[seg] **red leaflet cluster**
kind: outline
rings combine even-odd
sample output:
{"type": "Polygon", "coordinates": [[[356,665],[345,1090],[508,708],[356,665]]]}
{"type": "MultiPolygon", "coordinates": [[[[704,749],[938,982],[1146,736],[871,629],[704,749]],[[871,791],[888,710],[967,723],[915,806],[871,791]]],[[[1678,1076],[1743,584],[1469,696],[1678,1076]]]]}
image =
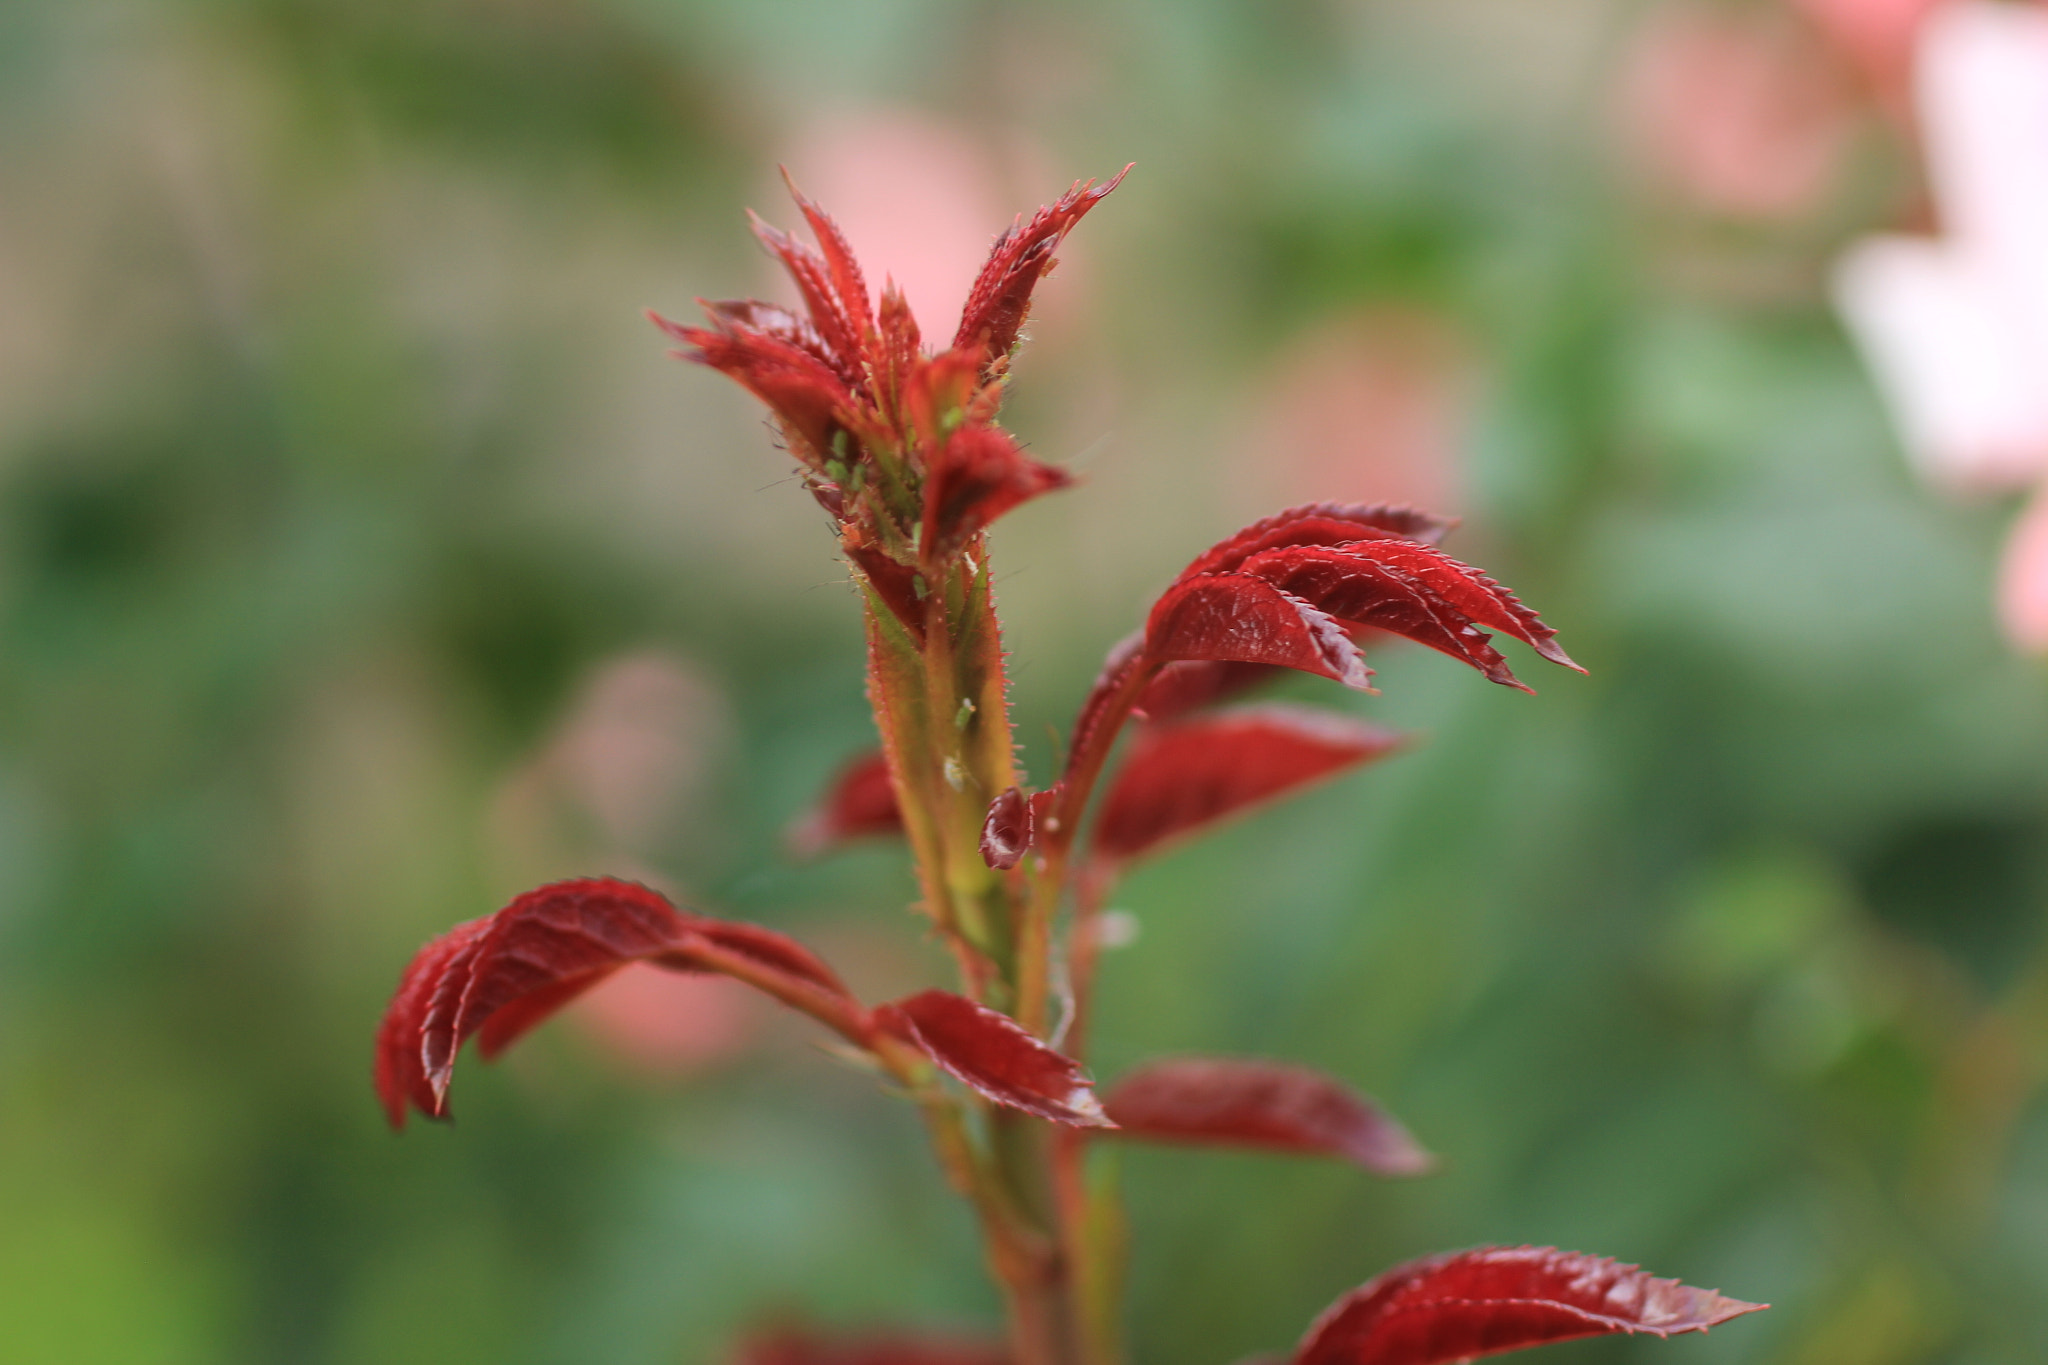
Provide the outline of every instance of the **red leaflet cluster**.
{"type": "MultiPolygon", "coordinates": [[[[893,284],[876,298],[833,220],[795,194],[815,246],[756,220],[755,232],[795,282],[796,310],[751,300],[707,303],[703,328],[658,321],[691,359],[727,374],[766,403],[865,593],[869,694],[884,747],[845,766],[788,841],[804,857],[867,835],[907,835],[934,930],[958,962],[963,993],[930,988],[869,1009],[809,949],[773,930],[684,911],[647,887],[600,877],[544,886],[425,945],[405,972],[376,1038],[375,1087],[395,1127],[413,1110],[442,1118],[457,1053],[472,1036],[489,1058],[628,962],[731,976],[822,1022],[918,1103],[952,1183],[973,1200],[1012,1321],[1006,1344],[881,1335],[829,1342],[797,1328],[761,1335],[742,1346],[737,1365],[1110,1365],[1120,1358],[1114,1303],[1121,1215],[1085,1157],[1100,1136],[1335,1158],[1382,1177],[1420,1175],[1434,1159],[1378,1104],[1336,1078],[1300,1066],[1233,1058],[1173,1057],[1136,1068],[1100,1100],[1079,1062],[1112,886],[1131,864],[1249,810],[1395,752],[1403,737],[1344,716],[1289,705],[1221,706],[1289,669],[1372,691],[1362,645],[1392,634],[1424,644],[1525,692],[1488,632],[1499,632],[1570,668],[1549,627],[1492,578],[1436,548],[1451,523],[1399,506],[1309,504],[1250,525],[1197,556],[1154,602],[1139,630],[1114,648],[1081,707],[1057,781],[1033,791],[1019,773],[984,530],[1012,507],[1069,482],[994,424],[1032,295],[1066,233],[1123,179],[1086,183],[998,237],[947,348],[932,353],[893,284]],[[1065,1129],[1049,1142],[1018,1114],[1065,1129]],[[1121,731],[1136,718],[1137,730],[1112,768],[1121,731]]],[[[1549,1249],[1491,1247],[1403,1265],[1344,1297],[1309,1330],[1290,1365],[1440,1365],[1591,1334],[1696,1332],[1758,1307],[1598,1258],[1549,1249]]]]}
{"type": "Polygon", "coordinates": [[[991,522],[1021,502],[1071,482],[1066,472],[1031,458],[994,422],[1011,353],[1017,343],[1036,284],[1055,264],[1054,252],[1069,229],[1122,180],[1122,174],[1103,184],[1080,182],[1056,203],[999,236],[967,302],[950,347],[927,354],[917,322],[894,284],[885,286],[877,306],[842,234],[827,214],[790,187],[817,247],[755,219],[755,233],[788,272],[802,301],[802,313],[753,300],[704,303],[708,328],[652,319],[685,347],[679,354],[731,376],[769,407],[815,498],[836,518],[848,557],[907,624],[915,625],[913,580],[958,555],[991,522]]]}
{"type": "Polygon", "coordinates": [[[1439,1365],[1581,1337],[1640,1332],[1661,1336],[1700,1331],[1763,1307],[1649,1275],[1611,1260],[1548,1248],[1493,1247],[1417,1261],[1388,1272],[1338,1301],[1314,1324],[1294,1354],[1292,1365],[1439,1365]]]}

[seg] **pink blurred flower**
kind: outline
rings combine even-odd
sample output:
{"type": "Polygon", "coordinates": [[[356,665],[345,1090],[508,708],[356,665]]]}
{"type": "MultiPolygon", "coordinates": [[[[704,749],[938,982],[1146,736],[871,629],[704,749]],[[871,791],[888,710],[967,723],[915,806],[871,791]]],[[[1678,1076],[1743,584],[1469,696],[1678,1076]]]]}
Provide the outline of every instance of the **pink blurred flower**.
{"type": "Polygon", "coordinates": [[[1901,90],[1909,78],[1915,41],[1921,24],[1942,0],[1793,0],[1796,7],[1806,13],[1884,94],[1901,90]]]}
{"type": "MultiPolygon", "coordinates": [[[[2037,486],[2048,476],[2048,9],[1963,0],[1937,11],[1922,30],[1914,87],[1932,188],[1944,234],[1939,240],[1888,235],[1865,240],[1843,256],[1836,274],[1836,300],[1888,400],[1907,450],[1927,479],[1954,492],[2037,486]]],[[[2039,606],[2048,593],[2048,552],[2041,548],[2039,503],[2024,518],[2004,567],[2000,597],[2009,636],[2024,649],[2048,648],[2039,606]]]]}
{"type": "Polygon", "coordinates": [[[1446,323],[1422,312],[1387,309],[1346,314],[1312,329],[1281,354],[1256,401],[1248,460],[1240,464],[1246,500],[1261,506],[1322,500],[1399,503],[1452,512],[1462,503],[1460,456],[1472,380],[1464,348],[1446,323]]]}
{"type": "Polygon", "coordinates": [[[1832,184],[1852,127],[1852,106],[1824,53],[1794,23],[1768,11],[1711,8],[1688,4],[1657,10],[1636,37],[1620,89],[1622,131],[1648,176],[1701,209],[1737,218],[1791,220],[1812,211],[1832,184]]]}
{"type": "Polygon", "coordinates": [[[762,1003],[749,988],[724,977],[682,975],[639,962],[624,967],[567,1008],[568,1017],[632,1069],[655,1075],[683,1075],[723,1061],[742,1051],[763,1021],[762,1003]]]}

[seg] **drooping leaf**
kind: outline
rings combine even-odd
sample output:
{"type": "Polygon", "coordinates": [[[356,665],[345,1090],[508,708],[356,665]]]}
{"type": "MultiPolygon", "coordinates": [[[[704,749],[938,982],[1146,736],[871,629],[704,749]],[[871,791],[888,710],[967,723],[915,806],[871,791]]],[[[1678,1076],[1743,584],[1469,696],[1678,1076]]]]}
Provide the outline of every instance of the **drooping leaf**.
{"type": "Polygon", "coordinates": [[[996,870],[1008,870],[1015,867],[1031,845],[1034,820],[1034,803],[1018,787],[1006,788],[990,805],[983,827],[980,844],[981,853],[987,865],[996,870]]]}
{"type": "Polygon", "coordinates": [[[1070,485],[1073,479],[1064,470],[1028,457],[1007,433],[993,426],[964,426],[954,431],[939,449],[925,480],[924,538],[936,558],[949,558],[959,547],[1011,509],[1032,498],[1070,485]]]}
{"type": "Polygon", "coordinates": [[[979,346],[991,366],[1012,350],[1026,317],[1035,285],[1055,264],[1054,251],[1071,227],[1120,184],[1131,168],[1127,166],[1114,177],[1100,186],[1091,180],[1074,185],[1058,202],[1041,210],[1026,224],[1018,221],[998,237],[983,268],[970,291],[953,344],[957,347],[979,346]]]}
{"type": "Polygon", "coordinates": [[[875,1028],[919,1049],[936,1065],[988,1099],[1053,1122],[1076,1127],[1115,1127],[1104,1114],[1090,1083],[1078,1064],[1041,1042],[1007,1016],[951,992],[930,990],[875,1008],[875,1028]]]}
{"type": "Polygon", "coordinates": [[[742,1344],[735,1365],[1007,1365],[1009,1355],[1002,1343],[969,1338],[875,1332],[856,1336],[826,1337],[795,1326],[757,1335],[742,1344]]]}
{"type": "Polygon", "coordinates": [[[785,838],[790,852],[798,858],[811,858],[853,840],[873,836],[900,836],[904,828],[886,756],[880,750],[858,755],[843,765],[833,778],[819,803],[791,826],[785,838]]]}
{"type": "Polygon", "coordinates": [[[1336,545],[1368,538],[1401,538],[1434,546],[1456,523],[1415,509],[1388,505],[1324,503],[1293,507],[1246,527],[1206,551],[1178,576],[1182,580],[1204,574],[1233,571],[1254,554],[1265,550],[1292,545],[1336,545]]]}
{"type": "Polygon", "coordinates": [[[1414,1262],[1391,1270],[1338,1301],[1318,1319],[1295,1352],[1292,1365],[1439,1365],[1586,1336],[1642,1332],[1660,1336],[1699,1331],[1764,1307],[1643,1273],[1640,1269],[1604,1258],[1546,1248],[1488,1247],[1414,1262]]]}
{"type": "Polygon", "coordinates": [[[1332,615],[1258,577],[1237,573],[1204,575],[1172,586],[1154,605],[1146,623],[1145,658],[1155,664],[1186,660],[1234,661],[1275,665],[1326,676],[1359,690],[1369,690],[1370,671],[1361,653],[1332,615]]]}
{"type": "Polygon", "coordinates": [[[1103,1107],[1125,1136],[1158,1141],[1254,1148],[1277,1152],[1337,1157],[1384,1176],[1415,1176],[1432,1168],[1435,1160],[1415,1142],[1404,1127],[1367,1098],[1331,1077],[1305,1067],[1244,1059],[1185,1057],[1152,1062],[1123,1077],[1106,1096],[1103,1107]]]}
{"type": "Polygon", "coordinates": [[[493,915],[460,925],[422,949],[410,964],[378,1031],[375,1085],[393,1126],[402,1128],[409,1105],[432,1117],[443,1117],[455,1058],[464,1041],[482,1032],[485,1055],[492,1055],[628,962],[648,960],[673,970],[721,972],[737,977],[820,1019],[858,1043],[868,1036],[867,1018],[827,966],[792,939],[764,928],[682,913],[656,892],[633,883],[599,878],[558,883],[527,893],[493,915]]]}
{"type": "Polygon", "coordinates": [[[1204,715],[1141,730],[1105,798],[1091,844],[1097,856],[1124,862],[1347,768],[1385,756],[1407,741],[1397,732],[1310,708],[1273,704],[1204,715]]]}

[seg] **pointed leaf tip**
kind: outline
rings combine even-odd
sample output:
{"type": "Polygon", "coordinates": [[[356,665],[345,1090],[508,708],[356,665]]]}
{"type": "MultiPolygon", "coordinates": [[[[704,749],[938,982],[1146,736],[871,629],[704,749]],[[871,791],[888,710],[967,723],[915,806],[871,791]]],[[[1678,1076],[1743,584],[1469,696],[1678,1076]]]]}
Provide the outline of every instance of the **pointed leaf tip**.
{"type": "Polygon", "coordinates": [[[1542,1247],[1485,1247],[1403,1264],[1340,1299],[1318,1319],[1297,1349],[1291,1365],[1444,1365],[1579,1337],[1640,1332],[1663,1336],[1699,1331],[1765,1307],[1650,1275],[1614,1260],[1542,1247]]]}
{"type": "Polygon", "coordinates": [[[1162,1142],[1250,1148],[1280,1153],[1337,1157],[1382,1176],[1405,1177],[1427,1173],[1436,1163],[1399,1122],[1345,1084],[1310,1068],[1248,1059],[1185,1057],[1151,1062],[1124,1076],[1105,1097],[1104,1108],[1125,1136],[1162,1142]]]}
{"type": "Polygon", "coordinates": [[[902,835],[903,823],[885,753],[877,750],[851,758],[835,774],[818,804],[791,825],[784,838],[792,856],[805,861],[853,841],[869,837],[902,835]]]}
{"type": "Polygon", "coordinates": [[[948,991],[929,990],[876,1008],[873,1018],[877,1029],[918,1049],[943,1070],[988,1099],[1056,1123],[1076,1127],[1114,1128],[1078,1063],[1047,1046],[1007,1016],[948,991]]]}

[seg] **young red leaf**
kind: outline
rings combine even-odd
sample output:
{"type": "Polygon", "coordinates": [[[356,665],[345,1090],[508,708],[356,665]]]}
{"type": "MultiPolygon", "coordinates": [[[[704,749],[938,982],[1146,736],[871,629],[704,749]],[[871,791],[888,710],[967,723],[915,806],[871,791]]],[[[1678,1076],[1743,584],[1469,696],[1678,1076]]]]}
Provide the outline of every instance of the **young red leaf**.
{"type": "Polygon", "coordinates": [[[929,990],[876,1008],[872,1018],[877,1029],[917,1048],[941,1068],[988,1099],[1056,1123],[1077,1127],[1113,1128],[1078,1064],[1042,1043],[1007,1016],[948,991],[929,990]]]}
{"type": "Polygon", "coordinates": [[[408,968],[380,1027],[376,1052],[375,1085],[394,1127],[403,1126],[409,1104],[432,1117],[443,1117],[456,1054],[465,1040],[481,1032],[485,1055],[493,1054],[629,961],[650,960],[674,970],[713,970],[737,977],[818,1018],[858,1043],[870,1035],[867,1018],[827,966],[796,942],[765,928],[684,914],[646,886],[609,879],[584,879],[550,885],[525,894],[497,913],[459,926],[422,949],[408,968]]]}
{"type": "Polygon", "coordinates": [[[1162,722],[1236,696],[1271,680],[1286,671],[1274,665],[1236,661],[1185,660],[1163,666],[1143,690],[1135,709],[1146,719],[1162,722]]]}
{"type": "MultiPolygon", "coordinates": [[[[531,993],[554,988],[570,978],[583,978],[587,987],[606,969],[669,949],[680,942],[688,926],[683,916],[654,891],[631,883],[595,879],[560,883],[525,894],[497,914],[459,926],[420,951],[404,977],[378,1035],[378,1091],[395,1126],[402,1126],[408,1100],[430,1116],[442,1116],[455,1053],[497,1010],[531,993]]],[[[519,1027],[530,1027],[538,1018],[528,1016],[519,1027]]]]}
{"type": "Polygon", "coordinates": [[[972,1339],[883,1333],[829,1339],[792,1327],[760,1335],[742,1344],[735,1365],[1006,1365],[1010,1358],[1002,1343],[972,1339]]]}
{"type": "Polygon", "coordinates": [[[1103,802],[1091,847],[1098,856],[1123,862],[1349,767],[1385,756],[1407,741],[1397,732],[1308,708],[1273,704],[1202,716],[1141,731],[1103,802]]]}
{"type": "Polygon", "coordinates": [[[850,841],[862,837],[902,835],[902,819],[886,757],[880,750],[853,757],[836,773],[819,804],[793,824],[786,835],[787,846],[795,857],[810,858],[850,841]]]}
{"type": "Polygon", "coordinates": [[[1156,602],[1149,615],[1145,635],[1145,656],[1153,665],[1181,660],[1236,661],[1276,665],[1332,678],[1358,690],[1369,690],[1370,669],[1338,621],[1312,604],[1256,577],[1236,572],[1203,576],[1174,585],[1156,602]]]}
{"type": "Polygon", "coordinates": [[[1332,1078],[1307,1068],[1253,1060],[1191,1057],[1151,1062],[1121,1079],[1104,1100],[1104,1108],[1124,1135],[1156,1141],[1246,1147],[1278,1152],[1337,1157],[1384,1176],[1413,1176],[1431,1169],[1435,1160],[1414,1141],[1405,1128],[1367,1098],[1332,1078]]]}
{"type": "Polygon", "coordinates": [[[833,368],[795,342],[745,328],[714,312],[715,329],[683,326],[650,312],[649,317],[665,332],[689,348],[674,354],[729,375],[774,411],[791,440],[791,453],[813,470],[821,472],[832,455],[835,434],[843,429],[854,404],[853,396],[833,368]]]}
{"type": "Polygon", "coordinates": [[[1698,1331],[1765,1307],[1645,1274],[1636,1267],[1601,1258],[1547,1248],[1488,1247],[1419,1261],[1393,1269],[1338,1301],[1318,1319],[1295,1352],[1292,1365],[1438,1365],[1585,1336],[1642,1332],[1661,1336],[1698,1331]]]}
{"type": "Polygon", "coordinates": [[[1092,180],[1075,184],[1057,203],[1042,209],[1026,224],[1017,221],[996,240],[988,259],[972,287],[953,343],[955,347],[980,346],[991,365],[1008,355],[1015,344],[1027,314],[1035,285],[1055,264],[1053,253],[1064,236],[1091,208],[1119,185],[1131,167],[1127,166],[1114,177],[1098,187],[1092,180]]]}
{"type": "Polygon", "coordinates": [[[960,546],[1012,508],[1032,498],[1070,485],[1073,479],[1063,470],[1028,457],[1008,434],[993,426],[964,426],[956,430],[938,450],[924,486],[924,538],[930,554],[940,559],[949,558],[960,546]]]}
{"type": "Polygon", "coordinates": [[[1350,552],[1354,547],[1295,546],[1261,553],[1246,562],[1242,572],[1269,581],[1354,628],[1369,626],[1428,645],[1481,671],[1489,680],[1526,691],[1531,691],[1516,678],[1487,635],[1431,591],[1399,569],[1350,552]]]}
{"type": "Polygon", "coordinates": [[[1407,507],[1357,504],[1312,504],[1288,509],[1246,527],[1203,553],[1179,576],[1181,580],[1208,573],[1233,571],[1252,555],[1268,549],[1300,544],[1333,545],[1371,538],[1402,538],[1434,546],[1456,523],[1407,507]]]}
{"type": "Polygon", "coordinates": [[[1015,867],[1029,848],[1032,840],[1035,808],[1032,800],[1016,787],[1009,787],[991,803],[984,823],[980,845],[984,860],[993,870],[1008,870],[1015,867]]]}
{"type": "MultiPolygon", "coordinates": [[[[815,330],[842,365],[857,372],[864,358],[862,320],[838,293],[831,268],[819,253],[749,212],[748,218],[758,240],[779,259],[797,286],[815,330]]],[[[866,303],[864,290],[859,302],[863,311],[866,303]]]]}
{"type": "Polygon", "coordinates": [[[821,209],[799,192],[785,167],[782,172],[785,185],[804,216],[819,246],[833,293],[859,339],[874,329],[868,293],[862,273],[849,244],[834,221],[821,209]]]}

